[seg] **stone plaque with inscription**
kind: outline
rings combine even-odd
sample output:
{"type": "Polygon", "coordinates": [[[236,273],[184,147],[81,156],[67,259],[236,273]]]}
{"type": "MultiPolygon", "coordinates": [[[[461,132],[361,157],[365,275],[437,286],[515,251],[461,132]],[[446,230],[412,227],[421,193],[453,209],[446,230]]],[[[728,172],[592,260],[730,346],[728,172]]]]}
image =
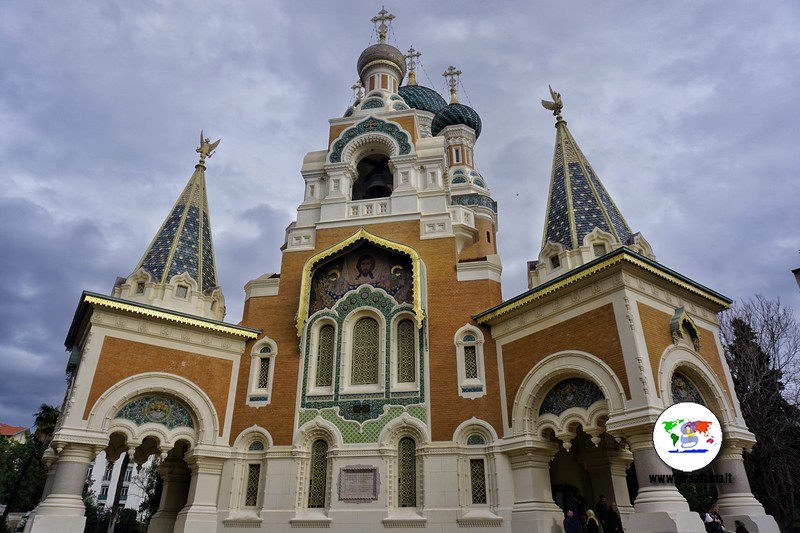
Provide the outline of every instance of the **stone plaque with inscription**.
{"type": "Polygon", "coordinates": [[[352,503],[363,503],[377,500],[380,484],[380,477],[377,467],[369,465],[349,465],[341,468],[339,472],[338,483],[339,500],[352,503]]]}

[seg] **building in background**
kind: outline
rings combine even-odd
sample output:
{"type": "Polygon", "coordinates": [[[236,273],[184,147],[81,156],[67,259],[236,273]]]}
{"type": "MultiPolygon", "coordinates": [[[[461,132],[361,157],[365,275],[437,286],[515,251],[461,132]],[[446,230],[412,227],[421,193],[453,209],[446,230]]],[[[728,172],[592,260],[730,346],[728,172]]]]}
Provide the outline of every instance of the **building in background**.
{"type": "Polygon", "coordinates": [[[327,120],[328,143],[305,156],[297,184],[305,193],[280,252],[281,272],[261,274],[247,284],[241,323],[225,323],[225,298],[218,284],[206,188],[206,161],[218,144],[200,134],[200,162],[133,272],[118,280],[111,295],[83,293],[67,338],[69,385],[62,423],[54,436],[46,496],[28,529],[34,531],[81,532],[84,518],[80,494],[89,466],[99,451],[140,464],[158,454],[164,486],[160,509],[149,525],[152,532],[289,531],[295,528],[323,528],[343,532],[419,528],[442,532],[470,528],[549,533],[560,527],[565,509],[582,510],[577,491],[593,504],[601,494],[616,502],[629,531],[700,533],[706,529],[672,482],[656,482],[672,472],[657,456],[652,437],[656,417],[671,403],[690,400],[708,406],[722,422],[725,442],[713,472],[732,475],[733,483],[718,486],[720,508],[728,523],[740,518],[751,532],[777,532],[776,524],[750,492],[741,454],[756,441],[745,426],[718,338],[718,314],[731,300],[659,263],[649,242],[629,225],[566,126],[561,96],[553,91],[544,105],[554,113],[556,134],[545,226],[537,259],[529,264],[529,290],[504,302],[501,295],[501,262],[496,245],[498,207],[490,192],[491,178],[479,172],[481,119],[475,110],[458,102],[458,69],[446,69],[451,99],[415,82],[416,50],[404,53],[384,41],[392,16],[383,10],[373,19],[380,39],[357,57],[358,97],[344,115],[327,120]]]}
{"type": "Polygon", "coordinates": [[[86,478],[87,488],[97,499],[98,506],[104,510],[111,510],[114,504],[117,486],[120,487],[117,503],[118,507],[139,510],[139,506],[142,500],[143,493],[141,484],[137,484],[137,465],[133,463],[124,464],[124,458],[120,458],[111,464],[107,462],[105,452],[100,452],[94,460],[90,463],[86,478]],[[120,484],[120,476],[122,476],[122,480],[120,484]]]}
{"type": "Polygon", "coordinates": [[[25,427],[12,426],[4,423],[0,423],[0,438],[11,440],[24,444],[30,437],[30,433],[29,428],[25,427]]]}

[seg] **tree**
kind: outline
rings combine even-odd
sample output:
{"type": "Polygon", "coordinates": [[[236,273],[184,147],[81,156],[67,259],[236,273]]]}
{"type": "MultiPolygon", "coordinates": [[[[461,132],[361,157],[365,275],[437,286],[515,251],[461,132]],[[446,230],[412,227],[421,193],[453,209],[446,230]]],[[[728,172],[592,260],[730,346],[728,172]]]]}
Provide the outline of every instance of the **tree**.
{"type": "MultiPolygon", "coordinates": [[[[34,413],[36,430],[33,439],[24,446],[24,458],[17,458],[10,472],[9,481],[13,478],[13,483],[3,485],[6,507],[0,520],[0,524],[6,524],[9,512],[13,511],[28,511],[35,506],[43,489],[46,473],[41,461],[42,455],[52,439],[59,417],[59,408],[42,403],[38,412],[34,413]],[[31,489],[33,493],[32,502],[29,494],[25,489],[31,489]]],[[[13,452],[23,451],[18,449],[13,452]]]]}
{"type": "Polygon", "coordinates": [[[796,516],[800,507],[800,374],[800,327],[791,309],[782,306],[778,300],[769,300],[759,295],[752,299],[736,305],[722,315],[721,338],[744,419],[748,427],[756,435],[757,442],[751,453],[745,456],[745,465],[754,495],[761,501],[768,513],[772,514],[785,531],[800,531],[796,516]]]}
{"type": "Polygon", "coordinates": [[[142,501],[139,508],[141,522],[146,530],[150,520],[159,508],[163,487],[163,481],[158,471],[161,460],[157,457],[153,457],[142,469],[139,475],[135,477],[135,484],[141,489],[142,495],[142,501]]]}

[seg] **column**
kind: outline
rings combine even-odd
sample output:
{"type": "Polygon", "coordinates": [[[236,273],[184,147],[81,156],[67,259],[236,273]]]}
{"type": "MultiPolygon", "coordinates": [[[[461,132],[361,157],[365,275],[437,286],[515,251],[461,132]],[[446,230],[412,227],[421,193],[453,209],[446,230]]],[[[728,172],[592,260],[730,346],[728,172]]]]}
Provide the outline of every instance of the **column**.
{"type": "Polygon", "coordinates": [[[651,483],[650,476],[655,475],[673,476],[673,471],[658,456],[652,440],[652,427],[630,435],[626,435],[626,439],[630,446],[634,461],[639,489],[634,505],[635,513],[629,517],[625,527],[629,530],[643,533],[650,532],[705,533],[705,528],[698,514],[690,511],[689,505],[673,483],[651,483]]]}
{"type": "Polygon", "coordinates": [[[537,446],[528,445],[523,448],[511,451],[509,455],[514,483],[514,490],[515,500],[512,512],[512,532],[541,533],[561,530],[563,519],[563,511],[553,502],[550,473],[550,463],[558,450],[557,446],[550,443],[542,443],[537,446]]]}
{"type": "Polygon", "coordinates": [[[191,480],[188,497],[187,504],[178,514],[175,525],[175,533],[217,533],[217,508],[218,492],[222,470],[225,459],[199,456],[187,456],[187,462],[191,471],[191,480]]]}
{"type": "Polygon", "coordinates": [[[175,527],[176,517],[187,501],[191,473],[185,462],[179,459],[168,458],[163,460],[159,466],[159,473],[163,482],[163,488],[159,508],[149,523],[148,533],[172,533],[175,527]]]}
{"type": "Polygon", "coordinates": [[[579,461],[590,474],[594,491],[595,501],[589,502],[592,509],[597,502],[597,498],[602,494],[606,497],[607,502],[615,501],[622,516],[633,512],[627,485],[627,470],[633,459],[632,454],[626,450],[601,449],[595,451],[582,454],[579,461]]]}
{"type": "Polygon", "coordinates": [[[55,473],[50,482],[50,491],[47,497],[38,507],[36,515],[32,517],[30,531],[34,533],[83,533],[85,521],[85,507],[82,497],[82,493],[87,475],[89,464],[96,454],[94,448],[89,445],[69,443],[58,454],[55,473]]]}
{"type": "Polygon", "coordinates": [[[745,523],[745,527],[752,533],[778,533],[779,529],[773,517],[766,514],[764,508],[752,494],[746,472],[742,455],[742,448],[738,443],[730,444],[726,443],[712,465],[714,474],[721,477],[724,482],[716,484],[719,495],[717,502],[720,507],[720,512],[728,529],[734,529],[733,525],[735,520],[740,520],[745,523]]]}

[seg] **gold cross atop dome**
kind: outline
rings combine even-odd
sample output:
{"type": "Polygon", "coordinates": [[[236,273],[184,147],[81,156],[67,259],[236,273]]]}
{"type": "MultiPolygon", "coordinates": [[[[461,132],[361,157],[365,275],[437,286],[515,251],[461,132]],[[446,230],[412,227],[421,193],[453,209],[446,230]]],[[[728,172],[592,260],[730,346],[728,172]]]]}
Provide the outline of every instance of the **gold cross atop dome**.
{"type": "Polygon", "coordinates": [[[356,100],[361,100],[361,99],[364,95],[364,88],[362,83],[359,79],[355,84],[351,86],[351,88],[354,92],[354,96],[356,100]]]}
{"type": "Polygon", "coordinates": [[[408,71],[408,85],[417,85],[415,72],[415,68],[417,64],[415,60],[421,57],[421,53],[415,50],[412,45],[409,49],[407,54],[403,56],[407,59],[408,71]]]}
{"type": "Polygon", "coordinates": [[[450,103],[453,104],[459,103],[457,97],[457,88],[459,76],[463,73],[452,65],[441,75],[446,78],[450,89],[451,99],[450,103]]]}
{"type": "Polygon", "coordinates": [[[553,90],[551,86],[548,86],[551,95],[552,101],[542,100],[541,103],[544,108],[553,111],[553,115],[557,117],[557,122],[563,122],[563,118],[561,114],[561,110],[563,109],[563,102],[560,93],[553,90]]]}
{"type": "Polygon", "coordinates": [[[382,8],[377,16],[373,17],[371,21],[376,24],[380,21],[380,25],[377,28],[381,44],[385,44],[386,36],[388,28],[386,24],[387,21],[391,21],[396,17],[393,15],[388,13],[382,5],[382,8]]]}

